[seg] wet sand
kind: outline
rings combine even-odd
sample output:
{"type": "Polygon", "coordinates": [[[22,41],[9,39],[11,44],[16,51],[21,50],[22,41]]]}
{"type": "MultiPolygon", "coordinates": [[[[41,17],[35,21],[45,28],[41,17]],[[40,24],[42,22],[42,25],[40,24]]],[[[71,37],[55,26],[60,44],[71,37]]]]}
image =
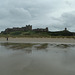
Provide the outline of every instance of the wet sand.
{"type": "Polygon", "coordinates": [[[40,44],[41,43],[37,44],[36,42],[36,44],[32,44],[28,43],[30,44],[25,43],[27,44],[23,43],[24,44],[19,43],[15,44],[17,43],[1,43],[0,46],[0,75],[75,75],[75,46],[66,44],[46,44],[48,43],[40,44]]]}
{"type": "MultiPolygon", "coordinates": [[[[73,38],[14,38],[10,37],[9,39],[8,37],[8,42],[15,43],[69,43],[74,44],[75,43],[75,39],[73,38]]],[[[7,39],[3,37],[4,38],[0,38],[0,42],[2,43],[3,42],[7,42],[7,39]]]]}

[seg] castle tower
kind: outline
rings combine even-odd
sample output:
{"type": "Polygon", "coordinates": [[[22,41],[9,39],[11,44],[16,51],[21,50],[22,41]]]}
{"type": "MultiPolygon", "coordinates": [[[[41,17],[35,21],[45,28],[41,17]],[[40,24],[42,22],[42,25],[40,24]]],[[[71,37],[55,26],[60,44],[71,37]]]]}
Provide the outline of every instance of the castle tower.
{"type": "Polygon", "coordinates": [[[26,25],[26,30],[32,30],[32,25],[26,25]]]}
{"type": "Polygon", "coordinates": [[[46,31],[48,31],[48,27],[46,27],[46,31]]]}
{"type": "Polygon", "coordinates": [[[65,28],[65,31],[67,31],[67,28],[65,28]]]}

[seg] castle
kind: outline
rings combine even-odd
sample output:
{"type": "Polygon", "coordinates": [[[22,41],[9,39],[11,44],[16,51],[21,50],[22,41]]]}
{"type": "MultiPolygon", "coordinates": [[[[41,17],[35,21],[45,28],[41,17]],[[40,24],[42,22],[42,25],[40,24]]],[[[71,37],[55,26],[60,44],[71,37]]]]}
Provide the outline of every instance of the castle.
{"type": "Polygon", "coordinates": [[[16,27],[4,29],[6,30],[1,32],[2,33],[9,33],[15,31],[30,31],[43,32],[48,32],[48,27],[44,28],[42,28],[32,29],[32,25],[27,25],[24,27],[20,27],[22,28],[16,27]]]}
{"type": "Polygon", "coordinates": [[[32,29],[32,25],[26,25],[25,27],[21,27],[20,29],[20,27],[16,27],[4,29],[6,30],[1,32],[3,34],[10,34],[12,32],[18,32],[19,34],[19,30],[21,32],[33,31],[38,33],[35,34],[43,32],[47,32],[48,35],[55,36],[75,36],[75,32],[71,32],[66,29],[68,28],[65,28],[65,29],[61,31],[57,31],[53,32],[48,30],[48,27],[44,28],[40,28],[32,29]]]}

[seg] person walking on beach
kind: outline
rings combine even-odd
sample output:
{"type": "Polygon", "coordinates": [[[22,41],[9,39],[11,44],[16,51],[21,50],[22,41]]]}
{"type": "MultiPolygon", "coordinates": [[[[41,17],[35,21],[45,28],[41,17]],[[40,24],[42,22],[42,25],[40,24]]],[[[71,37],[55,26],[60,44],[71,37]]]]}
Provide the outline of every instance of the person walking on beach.
{"type": "Polygon", "coordinates": [[[7,40],[8,42],[8,38],[7,36],[7,40]]]}

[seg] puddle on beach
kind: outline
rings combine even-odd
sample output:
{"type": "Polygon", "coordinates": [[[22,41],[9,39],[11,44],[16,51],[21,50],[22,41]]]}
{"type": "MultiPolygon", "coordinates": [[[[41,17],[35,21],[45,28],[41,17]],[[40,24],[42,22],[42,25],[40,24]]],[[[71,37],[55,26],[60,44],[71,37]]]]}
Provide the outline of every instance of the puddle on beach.
{"type": "Polygon", "coordinates": [[[40,43],[0,43],[0,75],[75,75],[75,45],[73,44],[56,44],[40,43]]]}

